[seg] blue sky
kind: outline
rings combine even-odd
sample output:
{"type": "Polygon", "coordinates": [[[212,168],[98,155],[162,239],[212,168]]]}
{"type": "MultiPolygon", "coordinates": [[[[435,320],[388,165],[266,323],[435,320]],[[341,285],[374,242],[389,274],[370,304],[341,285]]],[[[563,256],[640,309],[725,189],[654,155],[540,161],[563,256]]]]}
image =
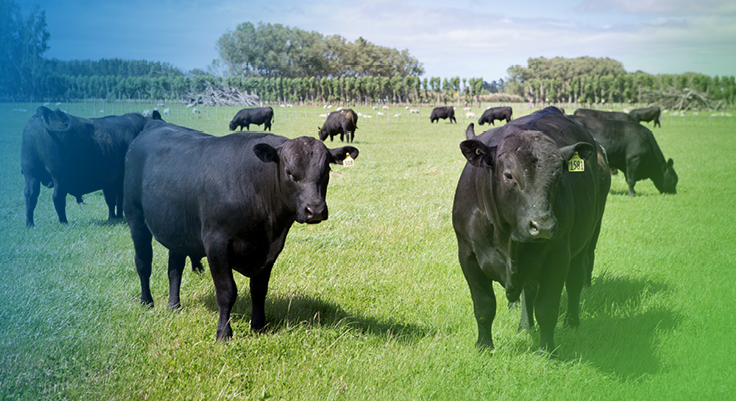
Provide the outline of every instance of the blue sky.
{"type": "Polygon", "coordinates": [[[218,55],[214,46],[219,37],[244,22],[278,23],[328,35],[339,34],[351,42],[361,36],[378,45],[406,49],[424,65],[426,77],[482,77],[487,81],[506,77],[508,67],[517,64],[525,65],[529,57],[609,57],[622,62],[627,72],[641,70],[652,74],[696,72],[712,75],[736,75],[736,0],[631,0],[483,1],[478,0],[440,1],[387,0],[369,1],[353,0],[349,2],[325,0],[314,1],[282,0],[255,1],[129,0],[122,1],[44,0],[16,0],[26,16],[35,5],[46,11],[50,49],[44,56],[63,60],[80,59],[121,58],[168,62],[186,71],[196,68],[205,69],[218,55]]]}

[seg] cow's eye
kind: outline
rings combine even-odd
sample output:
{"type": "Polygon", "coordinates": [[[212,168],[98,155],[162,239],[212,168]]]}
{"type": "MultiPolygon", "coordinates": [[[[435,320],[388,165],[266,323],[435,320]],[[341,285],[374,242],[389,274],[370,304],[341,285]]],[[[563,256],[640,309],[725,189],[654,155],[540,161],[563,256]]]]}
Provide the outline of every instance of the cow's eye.
{"type": "Polygon", "coordinates": [[[511,173],[507,171],[505,171],[504,174],[504,178],[508,181],[514,181],[513,177],[511,173]]]}
{"type": "Polygon", "coordinates": [[[294,176],[291,172],[287,170],[286,173],[287,176],[290,180],[295,181],[296,181],[296,180],[294,176]]]}

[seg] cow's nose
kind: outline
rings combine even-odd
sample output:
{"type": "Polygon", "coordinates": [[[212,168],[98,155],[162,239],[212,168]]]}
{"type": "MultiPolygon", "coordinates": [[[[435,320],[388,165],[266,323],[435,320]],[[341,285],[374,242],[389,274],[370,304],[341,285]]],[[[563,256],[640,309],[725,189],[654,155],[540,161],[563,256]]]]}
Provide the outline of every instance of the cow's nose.
{"type": "Polygon", "coordinates": [[[539,219],[538,220],[532,219],[529,223],[528,231],[532,238],[538,240],[548,240],[554,238],[556,231],[556,225],[554,219],[548,218],[539,219]]]}
{"type": "Polygon", "coordinates": [[[306,219],[307,223],[313,223],[322,221],[327,219],[327,209],[326,204],[321,204],[317,205],[306,205],[305,210],[306,219]]]}

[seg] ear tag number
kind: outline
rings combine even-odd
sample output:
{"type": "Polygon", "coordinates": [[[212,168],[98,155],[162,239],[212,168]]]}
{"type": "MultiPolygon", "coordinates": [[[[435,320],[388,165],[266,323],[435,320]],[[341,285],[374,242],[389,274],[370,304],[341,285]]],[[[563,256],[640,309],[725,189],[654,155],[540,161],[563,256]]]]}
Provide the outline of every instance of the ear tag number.
{"type": "Polygon", "coordinates": [[[579,157],[578,152],[575,152],[573,156],[568,162],[568,171],[573,172],[584,172],[585,168],[584,167],[585,161],[579,157]]]}
{"type": "Polygon", "coordinates": [[[343,166],[349,167],[353,167],[354,165],[354,160],[350,155],[349,153],[346,153],[346,157],[343,161],[343,166]]]}

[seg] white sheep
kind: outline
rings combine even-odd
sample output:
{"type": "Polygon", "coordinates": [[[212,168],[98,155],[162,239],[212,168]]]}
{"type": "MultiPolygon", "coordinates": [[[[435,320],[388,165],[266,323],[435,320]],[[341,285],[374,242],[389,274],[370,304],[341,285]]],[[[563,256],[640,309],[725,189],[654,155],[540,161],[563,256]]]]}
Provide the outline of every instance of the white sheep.
{"type": "Polygon", "coordinates": [[[385,110],[389,110],[389,107],[387,106],[382,106],[382,109],[385,110]]]}
{"type": "Polygon", "coordinates": [[[201,114],[200,110],[197,108],[195,106],[192,110],[193,115],[194,114],[198,114],[197,115],[201,114]]]}
{"type": "Polygon", "coordinates": [[[142,114],[145,117],[147,117],[151,115],[151,111],[148,109],[147,109],[143,111],[142,114]]]}
{"type": "Polygon", "coordinates": [[[420,111],[415,109],[411,109],[410,112],[412,114],[419,114],[420,112],[420,111]]]}
{"type": "Polygon", "coordinates": [[[476,118],[476,114],[472,112],[467,112],[465,115],[466,118],[474,118],[472,119],[476,118]]]}
{"type": "Polygon", "coordinates": [[[377,115],[380,116],[384,116],[385,114],[381,112],[377,112],[377,115]]]}
{"type": "Polygon", "coordinates": [[[163,110],[163,114],[166,115],[170,115],[170,108],[166,108],[163,110]]]}

